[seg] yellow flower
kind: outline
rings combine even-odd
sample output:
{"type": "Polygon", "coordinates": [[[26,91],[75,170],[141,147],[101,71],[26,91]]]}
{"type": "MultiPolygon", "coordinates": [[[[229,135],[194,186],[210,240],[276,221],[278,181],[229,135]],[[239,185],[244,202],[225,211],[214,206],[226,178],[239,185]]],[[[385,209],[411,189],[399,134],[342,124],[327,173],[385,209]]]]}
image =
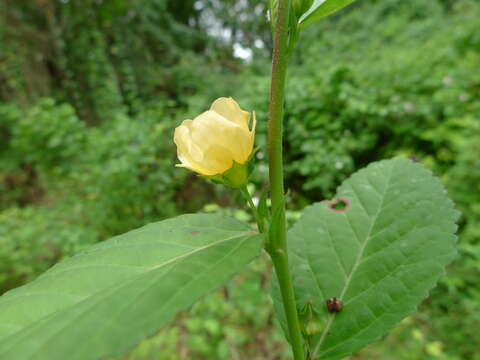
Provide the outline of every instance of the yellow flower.
{"type": "Polygon", "coordinates": [[[253,114],[253,125],[251,131],[249,126],[251,114],[242,110],[238,104],[231,98],[222,97],[214,101],[209,110],[199,115],[193,120],[184,120],[180,126],[175,129],[174,141],[177,146],[177,154],[181,164],[177,164],[178,167],[185,167],[202,175],[211,177],[225,173],[237,164],[246,164],[252,155],[253,150],[256,120],[253,114]]]}

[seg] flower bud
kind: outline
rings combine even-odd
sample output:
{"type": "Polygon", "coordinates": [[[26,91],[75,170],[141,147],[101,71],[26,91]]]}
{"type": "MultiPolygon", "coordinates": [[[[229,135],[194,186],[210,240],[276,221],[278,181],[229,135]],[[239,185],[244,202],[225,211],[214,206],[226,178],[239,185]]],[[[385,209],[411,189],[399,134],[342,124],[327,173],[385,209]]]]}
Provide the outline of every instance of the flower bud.
{"type": "Polygon", "coordinates": [[[219,98],[212,103],[210,110],[199,115],[193,120],[184,120],[180,126],[175,129],[174,141],[177,146],[177,154],[181,163],[175,166],[187,168],[199,174],[234,187],[239,187],[245,184],[248,179],[249,169],[248,162],[253,154],[253,149],[256,121],[253,115],[253,125],[250,131],[250,113],[242,110],[238,104],[231,98],[219,98]]]}

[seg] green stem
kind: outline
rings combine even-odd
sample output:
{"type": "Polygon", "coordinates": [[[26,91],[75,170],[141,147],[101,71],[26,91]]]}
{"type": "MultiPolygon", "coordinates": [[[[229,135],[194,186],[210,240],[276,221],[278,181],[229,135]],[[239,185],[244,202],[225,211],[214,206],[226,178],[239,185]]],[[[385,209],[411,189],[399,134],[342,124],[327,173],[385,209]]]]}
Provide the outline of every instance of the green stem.
{"type": "Polygon", "coordinates": [[[285,313],[288,325],[290,340],[295,360],[304,360],[305,358],[292,281],[289,267],[287,247],[284,193],[282,131],[282,124],[285,89],[285,83],[288,61],[288,40],[289,35],[288,31],[290,6],[290,0],[278,0],[277,18],[275,26],[275,30],[272,65],[272,72],[269,115],[269,171],[272,205],[273,213],[281,207],[280,221],[275,225],[279,227],[275,232],[276,238],[270,240],[270,254],[277,276],[280,288],[285,313]]]}
{"type": "Polygon", "coordinates": [[[249,205],[256,220],[259,231],[262,233],[264,232],[264,222],[262,217],[260,216],[251,196],[247,188],[247,186],[244,186],[240,188],[241,193],[243,194],[247,201],[249,205]]]}

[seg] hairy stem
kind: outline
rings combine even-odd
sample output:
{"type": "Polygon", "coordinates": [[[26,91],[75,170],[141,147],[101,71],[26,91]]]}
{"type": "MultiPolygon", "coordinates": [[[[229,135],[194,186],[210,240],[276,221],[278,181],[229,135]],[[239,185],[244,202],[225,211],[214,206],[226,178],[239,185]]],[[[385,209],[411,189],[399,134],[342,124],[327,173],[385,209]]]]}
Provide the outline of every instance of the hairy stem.
{"type": "Polygon", "coordinates": [[[288,50],[290,0],[278,0],[277,18],[275,25],[275,30],[272,65],[272,71],[269,114],[269,171],[271,198],[273,212],[281,211],[279,222],[274,225],[279,227],[275,230],[276,237],[270,240],[270,246],[269,250],[278,280],[289,330],[290,340],[295,360],[301,360],[305,359],[292,281],[289,267],[287,247],[284,192],[283,155],[283,133],[282,125],[286,75],[288,62],[288,50]]]}

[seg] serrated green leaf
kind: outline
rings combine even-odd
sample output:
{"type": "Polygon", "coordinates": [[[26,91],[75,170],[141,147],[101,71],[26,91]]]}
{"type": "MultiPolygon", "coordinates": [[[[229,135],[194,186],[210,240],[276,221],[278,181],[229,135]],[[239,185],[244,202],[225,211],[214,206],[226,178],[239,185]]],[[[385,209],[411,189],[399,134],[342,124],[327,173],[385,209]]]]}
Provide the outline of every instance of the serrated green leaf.
{"type": "Polygon", "coordinates": [[[325,330],[310,346],[312,353],[318,354],[318,359],[338,359],[357,350],[382,336],[403,318],[412,313],[444,273],[444,268],[455,257],[455,233],[458,214],[439,181],[423,166],[406,159],[396,158],[375,163],[356,173],[342,184],[334,202],[324,201],[306,208],[302,217],[288,233],[290,262],[294,280],[298,310],[311,302],[325,330]],[[343,301],[343,311],[329,314],[324,301],[335,296],[343,301]],[[334,203],[343,200],[347,206],[343,210],[335,209],[334,203]]]}
{"type": "Polygon", "coordinates": [[[0,297],[0,359],[11,360],[87,360],[122,354],[144,337],[152,334],[172,319],[177,312],[187,308],[200,297],[219,287],[260,253],[262,245],[261,235],[252,232],[248,224],[216,215],[186,215],[149,225],[113,238],[55,266],[32,283],[11,291],[0,297]]]}
{"type": "Polygon", "coordinates": [[[300,28],[304,28],[309,25],[340,10],[346,6],[354,2],[356,0],[314,0],[312,6],[302,15],[298,21],[300,28]]]}

